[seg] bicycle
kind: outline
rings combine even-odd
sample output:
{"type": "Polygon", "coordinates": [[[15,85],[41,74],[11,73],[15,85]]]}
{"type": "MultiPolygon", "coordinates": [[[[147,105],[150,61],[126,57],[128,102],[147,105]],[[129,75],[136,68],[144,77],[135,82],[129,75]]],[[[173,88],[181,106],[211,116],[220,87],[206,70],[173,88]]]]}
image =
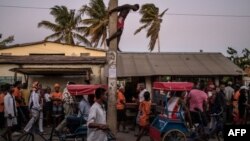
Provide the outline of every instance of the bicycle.
{"type": "Polygon", "coordinates": [[[110,129],[107,129],[105,132],[107,136],[107,141],[116,141],[116,137],[115,136],[111,131],[110,129]]]}
{"type": "Polygon", "coordinates": [[[222,108],[221,111],[222,112],[210,114],[211,120],[214,120],[215,122],[214,126],[213,126],[211,131],[209,133],[210,137],[214,135],[215,134],[218,141],[220,141],[220,135],[223,135],[223,117],[220,115],[222,115],[224,110],[222,108]]]}
{"type": "Polygon", "coordinates": [[[200,110],[196,108],[195,109],[198,113],[199,114],[199,118],[200,122],[195,126],[195,129],[193,139],[201,139],[205,141],[208,141],[209,139],[210,138],[215,134],[217,138],[218,141],[220,141],[219,133],[220,135],[220,132],[223,136],[223,119],[221,115],[222,115],[224,110],[223,109],[222,107],[221,110],[219,113],[216,113],[210,114],[211,119],[215,121],[215,123],[211,129],[211,130],[208,131],[204,124],[204,123],[203,119],[204,120],[201,115],[202,114],[200,110]]]}
{"type": "Polygon", "coordinates": [[[60,117],[64,115],[59,114],[61,115],[52,115],[53,119],[54,117],[54,123],[49,137],[47,140],[46,137],[44,135],[36,132],[32,132],[31,130],[31,132],[27,132],[21,135],[17,140],[18,141],[32,141],[36,140],[33,138],[35,138],[34,134],[36,134],[40,136],[44,141],[52,141],[53,135],[55,128],[55,120],[60,118],[60,117]]]}

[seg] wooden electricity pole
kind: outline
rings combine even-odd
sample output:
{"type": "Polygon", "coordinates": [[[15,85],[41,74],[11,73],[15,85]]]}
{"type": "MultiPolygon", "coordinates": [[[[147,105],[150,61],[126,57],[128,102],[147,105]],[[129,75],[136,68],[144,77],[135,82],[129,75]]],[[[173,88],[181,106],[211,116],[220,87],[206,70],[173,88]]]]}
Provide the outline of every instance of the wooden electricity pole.
{"type": "MultiPolygon", "coordinates": [[[[116,74],[117,70],[117,40],[116,38],[112,40],[111,40],[109,48],[107,55],[108,67],[108,102],[107,121],[108,125],[112,132],[116,134],[117,131],[116,126],[117,128],[117,123],[116,104],[116,100],[117,82],[117,78],[116,74]]],[[[109,36],[116,32],[117,30],[117,14],[115,11],[109,18],[109,36]]],[[[118,6],[118,0],[110,0],[109,3],[109,10],[110,10],[118,6]]]]}

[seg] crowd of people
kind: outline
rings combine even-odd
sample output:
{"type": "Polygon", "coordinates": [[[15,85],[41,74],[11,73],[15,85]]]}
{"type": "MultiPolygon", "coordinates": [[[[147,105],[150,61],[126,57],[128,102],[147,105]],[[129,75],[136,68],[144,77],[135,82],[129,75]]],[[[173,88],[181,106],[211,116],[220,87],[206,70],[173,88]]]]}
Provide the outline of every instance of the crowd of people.
{"type": "MultiPolygon", "coordinates": [[[[1,86],[0,97],[0,128],[5,129],[1,136],[7,140],[10,141],[12,140],[11,136],[13,131],[22,132],[30,132],[34,124],[38,123],[40,134],[44,134],[44,126],[50,127],[56,125],[55,131],[58,135],[63,132],[72,132],[81,124],[86,124],[88,128],[87,141],[102,141],[107,138],[105,132],[108,128],[106,119],[107,101],[107,92],[105,89],[101,88],[96,89],[95,94],[86,96],[72,96],[66,86],[61,93],[61,88],[59,84],[55,82],[53,89],[50,86],[43,89],[41,84],[37,81],[33,82],[31,90],[28,92],[22,88],[21,82],[17,81],[13,85],[7,84],[1,86]],[[63,115],[61,119],[53,117],[56,115],[63,115]]],[[[250,99],[250,94],[248,86],[242,86],[228,81],[226,84],[222,83],[218,87],[211,83],[206,86],[204,82],[197,83],[191,91],[187,93],[180,93],[170,94],[168,98],[168,107],[170,111],[178,111],[182,110],[186,121],[190,128],[193,128],[193,124],[201,122],[200,117],[197,112],[197,108],[201,113],[203,124],[210,128],[213,126],[213,121],[209,118],[209,114],[223,112],[223,117],[226,123],[239,124],[247,124],[249,119],[250,99]]],[[[148,133],[150,122],[150,115],[152,115],[152,103],[157,101],[151,100],[151,94],[147,90],[144,83],[139,83],[137,86],[137,97],[133,98],[133,100],[138,106],[136,110],[138,115],[135,118],[135,127],[138,127],[137,140],[138,141],[140,140],[142,136],[148,133]]],[[[117,100],[116,104],[117,112],[117,131],[120,132],[128,133],[126,110],[126,105],[125,90],[123,85],[119,85],[117,88],[117,100]]],[[[179,114],[172,114],[167,116],[173,118],[178,118],[179,114]]],[[[73,85],[76,83],[69,82],[65,85],[73,85]]]]}
{"type": "MultiPolygon", "coordinates": [[[[37,81],[33,82],[29,93],[27,90],[26,85],[22,85],[20,81],[16,81],[14,85],[6,84],[1,86],[0,99],[0,127],[4,132],[0,135],[7,140],[12,141],[12,136],[13,132],[21,134],[25,132],[30,132],[34,124],[38,123],[39,131],[40,134],[44,134],[44,127],[50,127],[56,125],[55,133],[59,134],[63,132],[72,132],[81,124],[88,124],[88,135],[87,140],[102,140],[107,135],[102,131],[108,129],[106,121],[107,99],[106,90],[102,88],[96,89],[95,95],[81,96],[72,96],[66,86],[63,90],[63,92],[60,91],[61,87],[58,83],[54,83],[53,89],[50,87],[42,88],[42,84],[37,81]],[[62,115],[63,119],[55,118],[55,115],[62,115]]],[[[138,124],[140,128],[138,139],[139,140],[146,130],[149,123],[149,117],[151,106],[150,95],[148,91],[146,91],[144,84],[139,84],[138,89],[139,97],[137,101],[138,105],[137,126],[138,124]]],[[[126,114],[126,100],[124,94],[124,86],[118,86],[117,93],[117,101],[116,105],[117,109],[117,132],[121,131],[126,133],[128,132],[126,114]],[[122,130],[120,130],[120,126],[122,126],[122,130]]],[[[65,86],[75,84],[72,82],[68,82],[65,86]]]]}
{"type": "MultiPolygon", "coordinates": [[[[73,116],[74,121],[79,121],[86,124],[90,105],[94,100],[94,96],[89,96],[88,100],[82,96],[77,96],[75,97],[71,96],[66,87],[63,91],[64,92],[60,92],[60,85],[57,83],[54,84],[54,88],[53,90],[49,87],[43,89],[41,84],[37,81],[33,82],[31,90],[27,92],[26,85],[22,85],[20,81],[16,81],[13,85],[9,84],[5,84],[1,86],[0,97],[0,129],[4,132],[0,135],[8,141],[12,141],[12,134],[21,134],[24,132],[30,132],[30,131],[34,125],[38,120],[39,132],[40,134],[44,134],[44,126],[50,127],[54,125],[58,125],[55,129],[57,133],[59,133],[68,126],[67,121],[68,117],[73,116]],[[59,118],[54,118],[55,115],[59,115],[59,117],[65,117],[61,119],[59,118]],[[22,88],[25,87],[25,89],[22,88]]],[[[72,82],[68,82],[67,85],[75,84],[72,82]]],[[[72,125],[68,127],[73,128],[72,125]]]]}

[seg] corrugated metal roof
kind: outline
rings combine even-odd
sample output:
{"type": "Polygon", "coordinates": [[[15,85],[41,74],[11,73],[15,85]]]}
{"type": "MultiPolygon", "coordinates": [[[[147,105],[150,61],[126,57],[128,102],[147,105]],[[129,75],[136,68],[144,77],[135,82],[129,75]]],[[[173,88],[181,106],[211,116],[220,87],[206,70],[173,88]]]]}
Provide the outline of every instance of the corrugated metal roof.
{"type": "Polygon", "coordinates": [[[188,75],[186,76],[195,75],[242,75],[244,74],[243,70],[234,64],[224,56],[220,53],[118,53],[117,62],[117,77],[139,76],[143,76],[166,75],[188,75]]]}

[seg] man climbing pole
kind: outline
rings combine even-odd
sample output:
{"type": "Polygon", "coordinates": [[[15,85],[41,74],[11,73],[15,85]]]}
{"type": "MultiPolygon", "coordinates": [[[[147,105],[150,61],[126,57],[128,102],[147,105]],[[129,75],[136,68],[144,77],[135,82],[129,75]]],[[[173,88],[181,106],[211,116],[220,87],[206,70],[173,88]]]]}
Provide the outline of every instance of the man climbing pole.
{"type": "Polygon", "coordinates": [[[117,30],[114,34],[109,37],[111,38],[106,39],[107,46],[109,46],[111,40],[114,40],[112,39],[117,38],[117,50],[120,51],[122,51],[119,48],[119,44],[120,40],[123,30],[124,26],[124,22],[126,18],[130,11],[130,10],[137,11],[139,8],[139,4],[129,5],[131,4],[125,4],[121,6],[119,6],[109,11],[109,15],[110,15],[114,12],[119,12],[117,24],[117,30]]]}

